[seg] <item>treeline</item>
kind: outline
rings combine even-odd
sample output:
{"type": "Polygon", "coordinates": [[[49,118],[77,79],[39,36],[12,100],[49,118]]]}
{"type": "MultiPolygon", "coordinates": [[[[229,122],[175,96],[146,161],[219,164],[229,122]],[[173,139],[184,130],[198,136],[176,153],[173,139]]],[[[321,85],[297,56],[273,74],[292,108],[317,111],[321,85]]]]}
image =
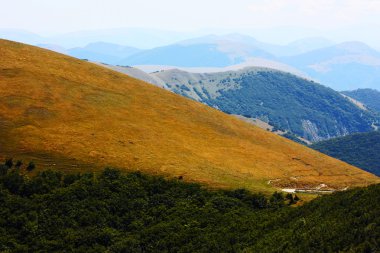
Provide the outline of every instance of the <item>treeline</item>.
{"type": "Polygon", "coordinates": [[[326,196],[299,207],[289,206],[300,200],[295,195],[278,193],[268,196],[261,194],[253,194],[245,190],[208,190],[197,184],[184,182],[180,179],[169,180],[136,172],[125,174],[113,169],[106,169],[101,173],[65,174],[55,171],[44,171],[31,178],[25,170],[7,165],[1,166],[7,170],[0,177],[0,252],[252,252],[336,252],[340,251],[365,252],[375,252],[379,250],[380,228],[380,186],[374,186],[326,196]]]}

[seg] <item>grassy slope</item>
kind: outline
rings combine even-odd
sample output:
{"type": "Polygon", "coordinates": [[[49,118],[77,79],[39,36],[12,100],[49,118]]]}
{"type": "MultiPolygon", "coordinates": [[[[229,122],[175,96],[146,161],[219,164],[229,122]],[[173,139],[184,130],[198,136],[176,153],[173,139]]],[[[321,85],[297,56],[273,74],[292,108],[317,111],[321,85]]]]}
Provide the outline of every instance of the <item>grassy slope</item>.
{"type": "Polygon", "coordinates": [[[185,180],[194,180],[215,186],[234,187],[246,187],[254,190],[267,188],[266,180],[278,178],[282,179],[279,183],[285,184],[291,176],[299,177],[296,183],[300,185],[325,183],[332,186],[360,185],[379,182],[379,178],[349,165],[272,134],[201,104],[113,71],[86,62],[34,47],[4,40],[0,40],[0,120],[0,153],[5,156],[37,159],[39,163],[52,164],[57,168],[71,167],[75,171],[76,166],[95,169],[106,165],[174,176],[183,175],[185,180]]]}

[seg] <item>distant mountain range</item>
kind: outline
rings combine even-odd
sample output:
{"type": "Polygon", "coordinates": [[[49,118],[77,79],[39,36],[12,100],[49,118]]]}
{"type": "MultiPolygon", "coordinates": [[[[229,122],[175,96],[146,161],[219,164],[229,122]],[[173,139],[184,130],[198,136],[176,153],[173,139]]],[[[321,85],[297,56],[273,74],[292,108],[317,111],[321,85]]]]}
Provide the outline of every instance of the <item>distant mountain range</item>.
{"type": "Polygon", "coordinates": [[[144,49],[167,45],[196,36],[195,34],[155,29],[141,28],[116,28],[112,29],[88,30],[58,34],[46,35],[42,36],[28,31],[16,29],[0,29],[0,38],[36,45],[39,44],[52,44],[61,46],[65,48],[83,47],[89,44],[99,42],[104,42],[113,44],[126,45],[133,47],[144,48],[144,49]]]}
{"type": "Polygon", "coordinates": [[[141,51],[140,49],[108,43],[100,42],[95,43],[91,43],[84,47],[79,47],[66,50],[68,54],[77,58],[84,59],[88,59],[94,61],[105,62],[111,64],[117,64],[124,59],[141,51]]]}
{"type": "MultiPolygon", "coordinates": [[[[371,109],[375,110],[380,113],[380,93],[378,90],[372,89],[357,89],[359,90],[349,91],[343,91],[342,93],[361,102],[371,109]]],[[[380,84],[380,79],[379,82],[380,84]]]]}
{"type": "Polygon", "coordinates": [[[238,65],[245,66],[268,67],[307,77],[339,91],[366,88],[378,89],[380,77],[380,52],[361,42],[354,41],[337,44],[321,37],[312,37],[299,40],[283,45],[278,45],[259,41],[250,36],[235,33],[224,35],[207,35],[195,38],[188,34],[154,30],[133,28],[125,29],[116,29],[93,31],[85,31],[52,36],[45,38],[35,34],[16,30],[0,30],[0,37],[12,39],[30,43],[79,58],[108,64],[128,66],[157,66],[157,70],[166,66],[181,68],[187,67],[202,68],[229,67],[238,65]],[[125,45],[138,45],[137,48],[125,45]],[[154,44],[160,46],[150,47],[154,44]]]}
{"type": "Polygon", "coordinates": [[[145,51],[130,57],[120,62],[121,65],[168,65],[182,67],[224,67],[245,62],[251,58],[261,58],[269,60],[277,60],[277,56],[281,56],[299,54],[317,48],[333,44],[329,41],[319,38],[310,38],[303,40],[296,41],[284,46],[260,42],[249,36],[237,34],[231,34],[223,36],[210,35],[193,39],[182,41],[178,43],[145,51]]]}
{"type": "MultiPolygon", "coordinates": [[[[177,44],[175,45],[167,46],[144,51],[126,58],[118,63],[121,65],[168,65],[186,67],[223,67],[238,64],[244,62],[245,58],[239,55],[233,55],[225,51],[214,44],[193,44],[191,45],[177,44]]],[[[264,54],[269,55],[262,51],[256,53],[260,55],[264,54]]],[[[253,50],[248,53],[254,54],[253,50]]]]}
{"type": "Polygon", "coordinates": [[[375,131],[367,133],[361,133],[349,135],[344,137],[336,138],[325,141],[319,142],[312,145],[311,144],[311,148],[315,149],[330,156],[331,156],[363,169],[376,175],[380,176],[380,131],[375,131]]]}
{"type": "Polygon", "coordinates": [[[294,134],[301,138],[300,140],[313,142],[357,132],[373,131],[375,125],[380,123],[380,118],[377,114],[362,107],[333,90],[324,86],[288,73],[262,68],[247,68],[237,71],[230,71],[215,73],[192,73],[180,70],[170,70],[160,71],[149,74],[136,70],[130,67],[120,67],[106,66],[115,70],[138,78],[208,105],[230,114],[238,115],[253,123],[271,131],[290,137],[294,134]]]}
{"type": "Polygon", "coordinates": [[[358,88],[379,88],[380,72],[380,52],[376,51],[365,44],[360,42],[347,42],[344,43],[320,49],[294,56],[280,58],[282,61],[301,70],[306,73],[311,77],[337,90],[346,90],[358,88]]]}
{"type": "Polygon", "coordinates": [[[37,44],[37,46],[57,52],[75,57],[79,59],[90,60],[90,61],[99,62],[110,64],[118,64],[121,60],[134,54],[142,50],[132,47],[124,46],[116,44],[101,42],[97,42],[95,43],[91,43],[83,47],[77,47],[69,49],[64,48],[58,45],[52,44],[37,44]]]}
{"type": "MultiPolygon", "coordinates": [[[[185,41],[162,47],[145,50],[129,56],[118,62],[118,65],[130,66],[145,65],[184,67],[226,67],[234,65],[247,65],[251,62],[255,62],[255,66],[267,67],[276,69],[280,66],[286,66],[279,70],[288,69],[291,73],[303,75],[337,90],[347,90],[359,88],[378,88],[380,77],[380,53],[361,42],[347,42],[335,45],[325,39],[313,38],[294,42],[284,46],[268,44],[260,42],[251,37],[235,34],[223,36],[207,36],[185,41]]],[[[106,63],[115,63],[102,60],[106,63]]]]}
{"type": "Polygon", "coordinates": [[[298,54],[317,48],[333,44],[326,40],[318,38],[310,38],[294,42],[284,46],[280,45],[275,45],[258,41],[250,36],[235,34],[223,35],[225,36],[210,35],[183,41],[170,45],[145,51],[127,58],[120,62],[120,65],[167,65],[181,67],[224,67],[241,63],[246,62],[253,58],[257,58],[275,61],[279,61],[278,56],[282,56],[298,54]]]}

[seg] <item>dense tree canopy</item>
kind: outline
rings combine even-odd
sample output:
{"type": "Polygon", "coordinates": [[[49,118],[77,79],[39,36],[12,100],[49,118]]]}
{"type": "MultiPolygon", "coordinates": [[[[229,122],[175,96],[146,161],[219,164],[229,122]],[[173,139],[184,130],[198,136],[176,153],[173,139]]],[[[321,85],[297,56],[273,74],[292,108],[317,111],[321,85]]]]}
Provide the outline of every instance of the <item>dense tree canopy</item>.
{"type": "Polygon", "coordinates": [[[271,196],[251,193],[245,190],[208,190],[197,184],[186,183],[181,180],[168,180],[161,177],[145,175],[138,172],[125,174],[113,169],[106,169],[100,174],[64,174],[54,171],[43,171],[33,178],[13,167],[8,169],[0,178],[0,252],[240,252],[336,252],[341,251],[364,252],[374,252],[380,250],[380,186],[377,185],[322,197],[301,207],[289,207],[290,202],[294,203],[299,197],[275,193],[271,196]]]}
{"type": "Polygon", "coordinates": [[[368,107],[371,109],[375,110],[380,113],[380,91],[373,89],[357,89],[359,90],[349,91],[343,91],[342,93],[355,99],[363,103],[368,107]]]}
{"type": "MultiPolygon", "coordinates": [[[[240,115],[249,118],[259,118],[273,126],[275,130],[290,132],[285,137],[296,140],[296,135],[312,142],[344,135],[348,133],[364,132],[373,131],[371,124],[380,124],[380,118],[378,114],[372,111],[366,111],[361,109],[337,92],[327,87],[293,75],[281,72],[265,70],[259,71],[247,70],[240,72],[230,72],[201,75],[198,78],[203,80],[189,80],[188,85],[185,81],[186,75],[182,73],[169,75],[171,79],[164,79],[174,85],[170,88],[176,93],[198,100],[210,106],[217,108],[226,113],[240,115]],[[218,94],[212,96],[211,92],[218,94]]],[[[188,75],[192,77],[197,75],[188,75]]]]}
{"type": "Polygon", "coordinates": [[[311,145],[311,148],[315,149],[321,152],[346,162],[370,172],[380,176],[380,131],[375,131],[367,133],[360,133],[349,135],[344,137],[336,138],[321,142],[311,145]]]}

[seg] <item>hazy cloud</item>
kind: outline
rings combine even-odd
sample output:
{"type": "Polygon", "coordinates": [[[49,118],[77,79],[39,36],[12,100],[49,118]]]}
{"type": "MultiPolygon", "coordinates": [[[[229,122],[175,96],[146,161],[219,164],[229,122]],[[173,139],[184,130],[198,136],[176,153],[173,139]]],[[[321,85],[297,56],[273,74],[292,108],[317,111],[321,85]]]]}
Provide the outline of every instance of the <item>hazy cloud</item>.
{"type": "Polygon", "coordinates": [[[255,0],[249,5],[249,9],[256,20],[260,21],[261,25],[266,26],[273,26],[273,24],[279,25],[292,26],[296,25],[309,26],[313,28],[324,29],[329,29],[348,25],[367,24],[380,24],[380,0],[294,0],[255,0]]]}
{"type": "Polygon", "coordinates": [[[159,0],[18,0],[0,0],[0,28],[17,28],[39,33],[43,32],[58,33],[73,31],[106,29],[110,28],[129,27],[151,28],[184,32],[202,30],[213,32],[223,31],[236,32],[246,31],[257,38],[284,42],[301,37],[314,36],[326,36],[336,41],[357,39],[371,43],[376,46],[380,44],[379,28],[380,24],[380,0],[236,0],[232,1],[222,0],[159,0]]]}

